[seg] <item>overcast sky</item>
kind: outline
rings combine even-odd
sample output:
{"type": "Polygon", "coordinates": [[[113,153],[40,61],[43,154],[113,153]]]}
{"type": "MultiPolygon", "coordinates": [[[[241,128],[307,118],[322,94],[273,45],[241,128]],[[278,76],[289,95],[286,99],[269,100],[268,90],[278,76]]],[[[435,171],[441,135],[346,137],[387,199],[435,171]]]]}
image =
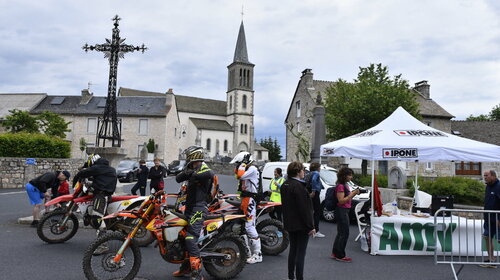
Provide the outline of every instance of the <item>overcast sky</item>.
{"type": "Polygon", "coordinates": [[[351,81],[356,77],[360,66],[365,67],[372,63],[381,63],[389,67],[391,76],[400,74],[412,84],[426,79],[431,86],[431,97],[458,119],[487,112],[500,102],[500,1],[490,0],[422,0],[416,1],[392,0],[251,0],[130,1],[124,0],[49,1],[0,0],[0,93],[42,92],[51,95],[78,95],[91,82],[91,91],[100,96],[106,96],[109,66],[102,53],[91,52],[86,53],[80,48],[86,43],[93,44],[104,43],[105,38],[111,38],[112,18],[117,13],[122,19],[120,25],[121,35],[128,44],[139,45],[143,43],[150,49],[144,53],[128,53],[120,62],[118,70],[118,86],[149,91],[165,92],[172,87],[175,94],[225,100],[227,87],[227,66],[232,62],[239,26],[242,18],[241,11],[244,4],[244,19],[249,59],[255,65],[255,133],[257,139],[269,136],[277,137],[281,145],[285,143],[284,120],[302,71],[311,67],[315,79],[333,81],[340,78],[351,81]]]}

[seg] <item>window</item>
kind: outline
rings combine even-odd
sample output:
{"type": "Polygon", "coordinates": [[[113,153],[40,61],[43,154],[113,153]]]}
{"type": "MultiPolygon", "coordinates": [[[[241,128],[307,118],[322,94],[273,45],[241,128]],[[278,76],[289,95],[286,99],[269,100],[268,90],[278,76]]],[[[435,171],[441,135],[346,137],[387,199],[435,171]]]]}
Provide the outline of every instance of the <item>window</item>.
{"type": "Polygon", "coordinates": [[[97,118],[88,118],[87,121],[87,133],[96,133],[96,130],[97,118]]]}
{"type": "Polygon", "coordinates": [[[247,108],[247,96],[245,95],[243,95],[242,100],[242,108],[245,109],[247,108]]]}
{"type": "Polygon", "coordinates": [[[301,115],[301,108],[300,101],[297,101],[296,104],[296,117],[300,117],[301,115]]]}
{"type": "Polygon", "coordinates": [[[230,95],[229,104],[229,109],[232,110],[233,97],[231,96],[230,95]]]}
{"type": "Polygon", "coordinates": [[[260,160],[262,160],[262,151],[258,151],[257,155],[257,159],[260,160]]]}
{"type": "Polygon", "coordinates": [[[141,158],[141,152],[144,146],[145,145],[138,145],[137,154],[137,158],[141,158]]]}
{"type": "Polygon", "coordinates": [[[224,140],[224,152],[227,152],[228,150],[228,141],[226,140],[224,140]]]}
{"type": "Polygon", "coordinates": [[[297,132],[301,132],[300,126],[300,122],[297,122],[296,126],[297,130],[297,132]]]}
{"type": "Polygon", "coordinates": [[[174,128],[174,136],[177,136],[177,128],[174,128]]]}
{"type": "Polygon", "coordinates": [[[211,150],[211,140],[209,137],[206,141],[206,150],[209,151],[211,150]]]}
{"type": "Polygon", "coordinates": [[[433,169],[433,165],[432,162],[426,162],[425,167],[428,171],[429,170],[433,169]]]}
{"type": "Polygon", "coordinates": [[[148,119],[139,119],[139,135],[148,135],[148,119]]]}
{"type": "Polygon", "coordinates": [[[475,162],[465,162],[461,161],[463,162],[455,163],[455,174],[458,175],[481,175],[481,163],[475,162]]]}
{"type": "Polygon", "coordinates": [[[244,127],[244,133],[247,134],[248,134],[247,128],[247,124],[245,124],[244,127]]]}
{"type": "Polygon", "coordinates": [[[242,123],[240,126],[240,134],[243,134],[244,132],[244,126],[242,123]]]}
{"type": "Polygon", "coordinates": [[[243,71],[240,67],[239,72],[239,86],[242,86],[242,80],[243,76],[242,71],[243,71]]]}
{"type": "Polygon", "coordinates": [[[217,156],[219,154],[220,150],[220,142],[217,138],[216,143],[215,150],[217,156]]]}

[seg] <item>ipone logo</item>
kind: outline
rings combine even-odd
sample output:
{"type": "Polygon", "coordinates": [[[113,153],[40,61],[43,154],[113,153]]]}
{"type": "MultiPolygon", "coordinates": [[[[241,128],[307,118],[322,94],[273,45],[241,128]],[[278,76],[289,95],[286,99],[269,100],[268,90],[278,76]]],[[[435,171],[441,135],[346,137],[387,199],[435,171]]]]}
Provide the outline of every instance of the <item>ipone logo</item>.
{"type": "Polygon", "coordinates": [[[387,148],[389,149],[384,149],[382,150],[383,156],[383,158],[417,158],[418,156],[417,149],[415,148],[387,148]]]}
{"type": "Polygon", "coordinates": [[[324,148],[323,151],[323,155],[330,155],[334,153],[334,149],[332,148],[324,148]]]}
{"type": "Polygon", "coordinates": [[[383,130],[372,130],[368,131],[362,132],[352,136],[350,137],[365,137],[372,136],[382,131],[383,130]]]}
{"type": "Polygon", "coordinates": [[[446,137],[448,136],[439,131],[427,130],[394,130],[395,133],[399,136],[416,136],[439,137],[446,137]]]}

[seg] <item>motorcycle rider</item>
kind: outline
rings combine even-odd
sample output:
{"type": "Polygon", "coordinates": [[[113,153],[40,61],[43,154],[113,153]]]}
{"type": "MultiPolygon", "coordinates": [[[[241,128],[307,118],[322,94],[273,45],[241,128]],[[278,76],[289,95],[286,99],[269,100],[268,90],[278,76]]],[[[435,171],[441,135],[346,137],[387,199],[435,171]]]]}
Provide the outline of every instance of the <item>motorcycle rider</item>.
{"type": "Polygon", "coordinates": [[[203,226],[203,222],[208,212],[207,204],[207,200],[210,194],[214,173],[204,161],[204,149],[199,146],[190,146],[183,152],[186,156],[187,163],[185,169],[176,176],[176,181],[180,183],[188,180],[186,194],[185,214],[189,223],[187,230],[187,234],[185,238],[185,243],[189,256],[181,265],[180,269],[172,274],[173,276],[178,277],[191,273],[191,280],[198,280],[205,279],[202,275],[202,265],[200,255],[200,250],[198,246],[198,239],[203,226]]]}
{"type": "MultiPolygon", "coordinates": [[[[73,187],[82,178],[87,178],[92,177],[92,183],[88,190],[94,194],[93,206],[91,214],[91,218],[89,222],[91,226],[97,229],[97,235],[100,236],[105,233],[105,226],[102,222],[102,217],[106,214],[107,206],[111,199],[112,194],[115,192],[117,183],[117,176],[115,168],[111,167],[108,160],[99,156],[98,154],[91,154],[88,158],[84,165],[84,168],[75,175],[73,182],[73,187]]],[[[95,255],[101,254],[109,249],[105,245],[97,248],[94,252],[95,255]]]]}
{"type": "Polygon", "coordinates": [[[262,261],[261,242],[256,229],[256,222],[255,218],[256,214],[256,200],[259,178],[259,170],[252,164],[254,161],[252,155],[248,152],[241,152],[236,155],[230,163],[232,164],[236,164],[235,173],[236,177],[239,181],[239,185],[238,190],[241,191],[240,197],[242,198],[241,209],[246,216],[247,220],[245,224],[250,251],[250,255],[246,262],[249,264],[254,264],[262,261]]]}

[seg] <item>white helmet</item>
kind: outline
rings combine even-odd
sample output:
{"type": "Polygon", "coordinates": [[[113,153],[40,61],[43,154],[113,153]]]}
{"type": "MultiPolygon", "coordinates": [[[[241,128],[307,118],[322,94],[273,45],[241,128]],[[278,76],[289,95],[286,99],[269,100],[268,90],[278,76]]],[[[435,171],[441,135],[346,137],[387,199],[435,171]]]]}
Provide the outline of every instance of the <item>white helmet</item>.
{"type": "Polygon", "coordinates": [[[240,152],[231,160],[230,164],[241,163],[249,164],[253,162],[253,156],[248,152],[240,152]]]}
{"type": "Polygon", "coordinates": [[[87,160],[84,164],[84,168],[87,168],[92,166],[97,160],[101,158],[99,154],[92,154],[88,156],[87,160]]]}

